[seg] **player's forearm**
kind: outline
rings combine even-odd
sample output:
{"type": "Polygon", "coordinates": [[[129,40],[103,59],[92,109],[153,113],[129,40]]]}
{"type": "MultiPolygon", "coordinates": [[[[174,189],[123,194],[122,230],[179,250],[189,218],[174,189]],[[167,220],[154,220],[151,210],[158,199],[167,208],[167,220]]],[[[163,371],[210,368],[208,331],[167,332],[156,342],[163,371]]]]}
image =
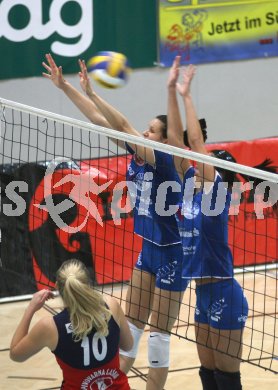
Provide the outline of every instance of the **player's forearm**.
{"type": "Polygon", "coordinates": [[[90,99],[85,96],[70,84],[71,83],[66,82],[63,87],[62,90],[81,112],[94,124],[106,127],[111,128],[110,124],[108,122],[105,118],[99,111],[95,104],[90,99]]]}
{"type": "MultiPolygon", "coordinates": [[[[192,151],[203,154],[207,154],[204,141],[203,136],[198,118],[195,109],[191,96],[189,94],[184,97],[184,101],[187,121],[187,129],[188,141],[192,151]]],[[[203,181],[213,182],[215,174],[213,166],[199,162],[197,162],[199,173],[199,180],[203,181]]]]}
{"type": "Polygon", "coordinates": [[[187,128],[188,141],[191,148],[194,150],[194,146],[204,144],[203,137],[200,125],[196,112],[191,95],[187,94],[184,98],[184,102],[186,118],[187,128]]]}
{"type": "Polygon", "coordinates": [[[168,111],[167,115],[168,125],[167,133],[169,144],[179,147],[184,147],[183,140],[183,126],[177,99],[176,91],[175,87],[168,87],[168,111]]]}
{"type": "Polygon", "coordinates": [[[117,110],[98,95],[93,91],[87,96],[93,101],[93,102],[106,119],[110,124],[112,128],[119,131],[128,133],[132,133],[131,126],[125,116],[123,115],[117,110]]]}
{"type": "Polygon", "coordinates": [[[13,358],[13,351],[21,340],[27,335],[29,330],[30,324],[34,314],[34,311],[28,306],[24,313],[22,318],[13,336],[10,346],[10,356],[12,360],[13,358]]]}
{"type": "MultiPolygon", "coordinates": [[[[102,113],[106,119],[109,122],[113,129],[129,134],[137,136],[142,136],[136,129],[134,129],[128,121],[127,118],[118,111],[93,91],[91,91],[88,95],[90,99],[94,102],[97,107],[102,113]]],[[[154,164],[154,154],[152,149],[142,146],[131,143],[129,143],[130,146],[140,158],[152,165],[154,164]]]]}

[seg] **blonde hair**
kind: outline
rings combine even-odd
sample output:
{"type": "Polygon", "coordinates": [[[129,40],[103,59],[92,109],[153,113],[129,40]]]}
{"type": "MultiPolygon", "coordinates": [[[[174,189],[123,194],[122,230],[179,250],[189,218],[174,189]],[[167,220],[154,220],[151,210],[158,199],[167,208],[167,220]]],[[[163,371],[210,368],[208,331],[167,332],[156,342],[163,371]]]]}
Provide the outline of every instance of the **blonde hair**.
{"type": "Polygon", "coordinates": [[[74,259],[64,262],[57,272],[56,284],[60,294],[69,313],[75,341],[80,341],[94,329],[101,335],[106,336],[108,335],[108,322],[111,316],[111,312],[106,305],[102,295],[92,287],[89,273],[86,267],[81,261],[74,259]]]}

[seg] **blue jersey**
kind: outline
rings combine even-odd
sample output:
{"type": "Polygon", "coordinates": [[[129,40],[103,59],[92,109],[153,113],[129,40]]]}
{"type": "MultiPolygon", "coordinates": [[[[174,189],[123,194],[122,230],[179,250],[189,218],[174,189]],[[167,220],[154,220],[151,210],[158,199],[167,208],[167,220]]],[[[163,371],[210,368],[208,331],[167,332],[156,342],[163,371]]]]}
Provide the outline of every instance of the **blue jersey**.
{"type": "Polygon", "coordinates": [[[126,178],[128,185],[130,195],[134,204],[134,231],[145,239],[157,245],[163,246],[177,244],[181,242],[176,222],[175,213],[170,211],[169,206],[176,206],[180,198],[181,184],[174,166],[173,156],[154,150],[155,160],[155,166],[146,163],[136,155],[132,149],[127,145],[127,149],[133,154],[132,159],[128,167],[126,178]],[[167,212],[173,215],[162,215],[167,212]],[[169,183],[164,182],[173,182],[174,186],[169,183]]]}
{"type": "Polygon", "coordinates": [[[101,336],[94,330],[79,342],[74,342],[72,328],[68,311],[65,309],[61,312],[53,317],[58,333],[58,343],[56,348],[53,352],[63,372],[63,383],[61,388],[66,390],[77,389],[85,390],[102,388],[130,390],[126,375],[120,370],[119,363],[119,350],[120,330],[112,315],[108,324],[109,333],[107,337],[101,336]]]}
{"type": "MultiPolygon", "coordinates": [[[[228,243],[228,214],[231,197],[230,193],[221,186],[222,180],[219,174],[217,173],[213,184],[208,193],[202,190],[193,195],[193,199],[186,199],[186,194],[176,216],[182,241],[184,259],[183,278],[192,279],[209,277],[222,278],[231,278],[233,275],[233,261],[231,252],[228,243]],[[209,203],[210,211],[220,207],[221,212],[216,215],[208,215],[207,209],[205,210],[205,205],[209,203]],[[216,207],[219,199],[223,206],[220,205],[216,207]],[[218,197],[222,195],[222,201],[218,197]]],[[[190,167],[185,175],[184,182],[185,191],[189,182],[193,184],[194,176],[194,168],[190,167]]]]}

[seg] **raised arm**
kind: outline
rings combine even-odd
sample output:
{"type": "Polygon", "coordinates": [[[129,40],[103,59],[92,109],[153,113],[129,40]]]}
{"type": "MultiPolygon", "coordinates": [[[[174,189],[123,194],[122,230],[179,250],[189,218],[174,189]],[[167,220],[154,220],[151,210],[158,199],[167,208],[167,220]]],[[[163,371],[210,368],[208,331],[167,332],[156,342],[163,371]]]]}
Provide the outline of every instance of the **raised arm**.
{"type": "Polygon", "coordinates": [[[33,297],[25,311],[21,320],[13,336],[10,346],[10,358],[15,361],[22,362],[35,354],[45,347],[49,347],[51,350],[55,348],[58,340],[58,335],[55,331],[55,327],[53,319],[50,317],[45,317],[35,324],[29,332],[30,324],[35,312],[42,308],[46,300],[53,298],[52,292],[48,290],[41,290],[33,295],[33,297]]]}
{"type": "MultiPolygon", "coordinates": [[[[125,116],[115,108],[98,95],[92,88],[91,83],[86,83],[83,88],[89,98],[96,106],[110,124],[113,129],[118,131],[137,136],[142,136],[142,134],[133,127],[125,116]]],[[[141,146],[135,144],[129,143],[129,144],[139,157],[145,161],[153,165],[154,163],[154,154],[152,149],[141,146]]],[[[79,62],[81,70],[80,75],[84,80],[88,80],[87,69],[84,61],[79,62]]]]}
{"type": "MultiPolygon", "coordinates": [[[[185,109],[187,128],[188,141],[192,151],[206,155],[210,154],[206,151],[204,139],[198,118],[195,109],[190,91],[191,83],[195,75],[196,69],[193,65],[189,65],[183,72],[183,84],[177,84],[177,88],[183,99],[185,109]]],[[[213,182],[215,175],[215,171],[213,166],[197,162],[198,169],[201,182],[202,181],[206,181],[213,182]]]]}
{"type": "MultiPolygon", "coordinates": [[[[80,92],[69,83],[63,76],[62,68],[61,66],[57,66],[51,54],[46,54],[46,62],[41,63],[47,72],[43,72],[42,75],[52,81],[55,86],[63,91],[68,97],[87,118],[94,124],[108,128],[112,127],[101,112],[97,108],[95,104],[87,97],[80,92]]],[[[84,90],[84,86],[88,81],[88,79],[85,81],[81,72],[79,73],[81,86],[84,90]]]]}
{"type": "MultiPolygon", "coordinates": [[[[180,56],[177,56],[173,62],[172,66],[170,69],[167,86],[168,88],[168,111],[167,115],[168,121],[168,132],[167,130],[169,144],[184,149],[183,134],[184,131],[177,99],[176,89],[176,85],[178,80],[179,74],[180,60],[180,56]]],[[[176,169],[181,179],[184,177],[184,172],[188,169],[189,165],[188,160],[180,157],[175,156],[174,159],[176,169]]]]}

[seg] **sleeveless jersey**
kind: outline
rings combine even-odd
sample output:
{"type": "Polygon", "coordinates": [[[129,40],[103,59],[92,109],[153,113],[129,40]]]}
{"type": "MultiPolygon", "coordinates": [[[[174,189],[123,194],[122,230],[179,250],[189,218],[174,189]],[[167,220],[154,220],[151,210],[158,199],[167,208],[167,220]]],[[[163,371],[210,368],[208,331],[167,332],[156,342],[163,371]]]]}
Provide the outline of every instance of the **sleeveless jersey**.
{"type": "Polygon", "coordinates": [[[162,246],[177,244],[181,242],[175,217],[175,211],[171,212],[171,206],[177,205],[180,199],[181,183],[174,166],[173,156],[154,150],[155,160],[155,166],[146,163],[136,155],[134,151],[126,143],[126,148],[133,156],[128,168],[126,178],[129,191],[134,207],[134,232],[145,239],[157,245],[162,246]],[[173,183],[174,189],[170,184],[164,182],[169,182],[173,183]],[[168,215],[162,215],[168,211],[168,215]]]}
{"type": "Polygon", "coordinates": [[[231,252],[228,243],[228,214],[231,197],[230,193],[220,185],[222,179],[218,173],[216,173],[215,180],[207,194],[202,190],[193,195],[193,200],[186,197],[186,187],[188,183],[193,185],[194,175],[194,168],[190,166],[185,175],[184,180],[185,196],[178,212],[176,216],[183,247],[183,254],[186,260],[184,263],[183,274],[183,278],[192,279],[208,277],[223,278],[229,278],[233,277],[233,261],[231,252]],[[208,214],[206,204],[212,212],[212,210],[219,210],[219,214],[213,216],[208,214]]]}
{"type": "Polygon", "coordinates": [[[93,330],[88,336],[84,337],[82,341],[76,342],[73,339],[72,327],[67,309],[65,309],[61,312],[53,317],[58,331],[58,343],[56,348],[53,352],[60,367],[63,373],[63,381],[61,389],[66,390],[88,390],[107,389],[111,390],[122,389],[126,390],[130,389],[126,375],[119,369],[119,346],[120,330],[118,325],[112,316],[108,324],[109,332],[108,337],[100,336],[93,330]]]}

